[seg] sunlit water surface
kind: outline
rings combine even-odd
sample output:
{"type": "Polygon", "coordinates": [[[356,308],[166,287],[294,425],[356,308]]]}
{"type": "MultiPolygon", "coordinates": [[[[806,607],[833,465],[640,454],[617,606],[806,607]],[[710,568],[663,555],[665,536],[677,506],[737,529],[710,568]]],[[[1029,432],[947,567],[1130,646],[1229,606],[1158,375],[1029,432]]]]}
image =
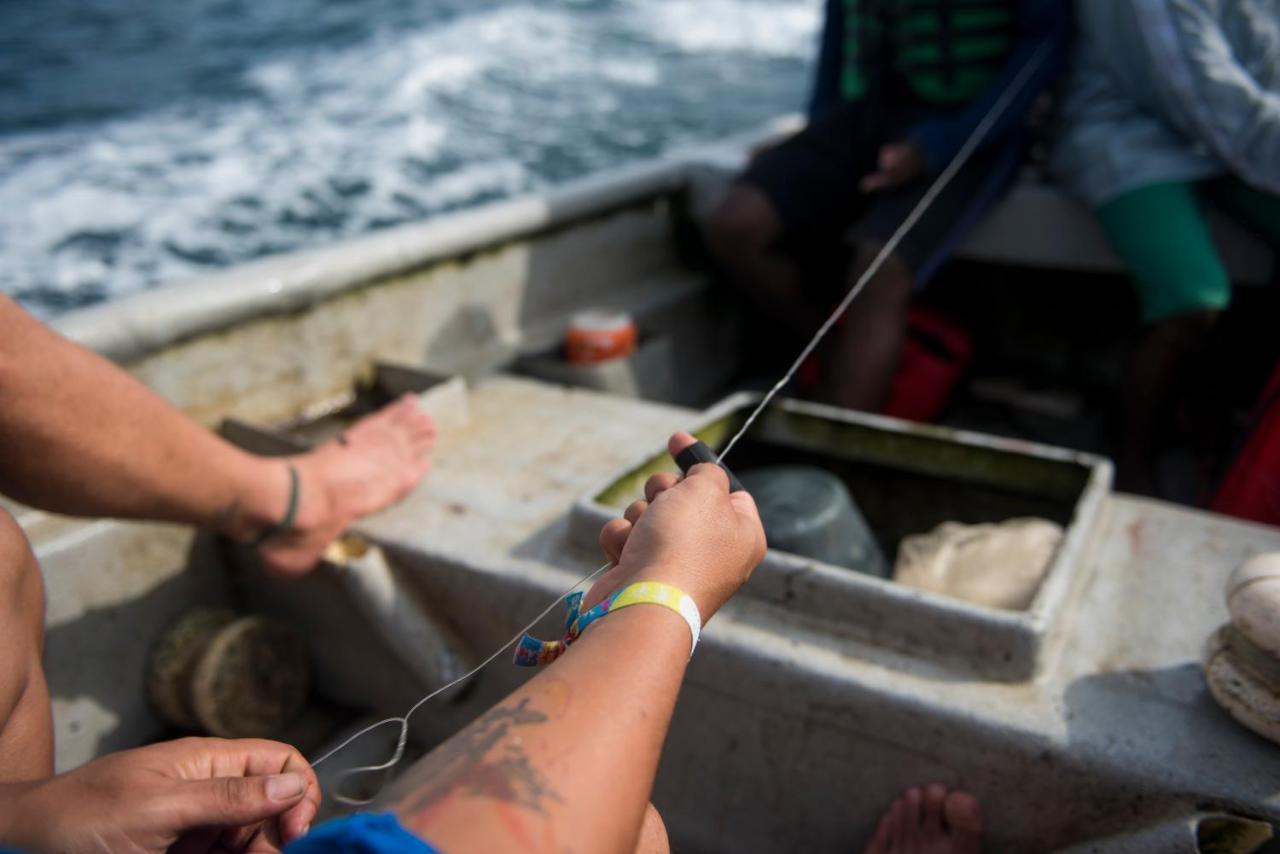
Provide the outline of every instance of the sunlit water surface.
{"type": "Polygon", "coordinates": [[[142,0],[0,0],[0,287],[43,316],[283,251],[322,243],[528,191],[534,191],[690,143],[718,138],[800,107],[806,94],[820,15],[820,0],[544,0],[538,3],[479,0],[187,0],[175,4],[142,0]]]}

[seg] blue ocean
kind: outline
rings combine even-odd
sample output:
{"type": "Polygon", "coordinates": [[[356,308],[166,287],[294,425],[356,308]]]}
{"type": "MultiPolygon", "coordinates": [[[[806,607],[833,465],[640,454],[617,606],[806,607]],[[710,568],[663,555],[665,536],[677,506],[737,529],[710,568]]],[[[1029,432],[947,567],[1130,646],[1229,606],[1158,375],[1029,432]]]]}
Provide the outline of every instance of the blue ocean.
{"type": "Polygon", "coordinates": [[[0,0],[0,288],[43,317],[273,254],[324,243],[557,184],[654,155],[672,147],[723,137],[803,106],[822,12],[820,0],[417,0],[183,0],[0,0]]]}

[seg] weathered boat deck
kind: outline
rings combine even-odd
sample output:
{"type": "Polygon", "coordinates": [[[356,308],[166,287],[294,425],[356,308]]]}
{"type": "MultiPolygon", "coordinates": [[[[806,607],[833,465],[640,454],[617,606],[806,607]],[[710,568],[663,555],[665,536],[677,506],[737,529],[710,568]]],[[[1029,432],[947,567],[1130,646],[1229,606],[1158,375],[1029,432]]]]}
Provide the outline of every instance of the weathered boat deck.
{"type": "MultiPolygon", "coordinates": [[[[796,615],[740,597],[711,623],[690,669],[654,795],[676,840],[692,851],[838,850],[866,837],[881,807],[907,786],[938,780],[971,788],[988,808],[992,850],[1041,851],[1207,809],[1280,819],[1274,748],[1231,721],[1207,695],[1199,665],[1202,643],[1227,617],[1220,590],[1228,573],[1252,553],[1280,548],[1280,531],[1114,495],[1093,538],[1088,581],[1073,610],[1061,651],[1032,682],[988,682],[934,661],[813,629],[796,615]]],[[[657,448],[670,432],[692,422],[694,412],[507,378],[492,378],[470,392],[471,424],[441,437],[437,468],[408,501],[360,525],[361,533],[385,547],[404,585],[442,609],[477,653],[486,654],[577,579],[599,565],[599,552],[573,532],[568,513],[573,502],[610,473],[657,448]]],[[[471,717],[526,676],[500,659],[482,676],[479,691],[460,705],[428,705],[415,721],[415,732],[430,743],[471,717]]],[[[359,686],[380,708],[392,710],[416,689],[378,679],[369,663],[349,659],[337,681],[359,686]]],[[[326,633],[306,597],[275,598],[291,619],[326,633]]],[[[346,646],[356,630],[350,627],[336,640],[346,646]]],[[[321,660],[341,655],[320,649],[321,660]]]]}
{"type": "MultiPolygon", "coordinates": [[[[546,198],[515,200],[318,251],[276,259],[71,316],[59,325],[69,336],[117,360],[176,405],[211,426],[229,416],[277,424],[345,396],[384,360],[481,377],[469,394],[470,421],[441,435],[435,470],[407,501],[360,524],[359,532],[384,547],[402,597],[447,619],[477,658],[489,653],[600,561],[599,550],[570,513],[575,502],[699,417],[690,410],[491,374],[550,345],[574,308],[596,302],[629,306],[647,329],[670,338],[680,371],[739,350],[699,334],[730,313],[706,300],[705,279],[680,259],[675,237],[724,185],[748,146],[740,142],[580,183],[546,198]]],[[[1209,699],[1199,667],[1202,644],[1226,617],[1221,588],[1229,571],[1255,552],[1280,549],[1280,530],[1110,494],[1088,543],[1085,585],[1063,603],[1065,632],[1029,681],[993,681],[900,645],[892,649],[798,613],[783,599],[742,595],[711,623],[689,671],[654,795],[680,851],[848,851],[862,846],[879,811],[904,788],[935,780],[967,786],[983,799],[993,851],[1049,851],[1205,811],[1280,820],[1276,748],[1229,720],[1209,699]]],[[[48,581],[47,656],[61,769],[165,734],[146,702],[143,679],[149,646],[172,618],[195,605],[245,602],[284,615],[307,633],[322,694],[355,707],[400,714],[429,688],[387,640],[387,630],[354,607],[334,566],[288,588],[227,567],[224,553],[205,538],[172,526],[76,521],[20,511],[48,581]]],[[[480,676],[472,691],[428,705],[413,721],[416,738],[428,746],[470,720],[528,674],[498,660],[480,676]]],[[[1060,249],[1058,232],[1035,217],[1023,224],[1060,249]]],[[[562,617],[554,613],[543,628],[554,633],[562,617]]],[[[1090,850],[1154,850],[1113,845],[1090,850]]]]}

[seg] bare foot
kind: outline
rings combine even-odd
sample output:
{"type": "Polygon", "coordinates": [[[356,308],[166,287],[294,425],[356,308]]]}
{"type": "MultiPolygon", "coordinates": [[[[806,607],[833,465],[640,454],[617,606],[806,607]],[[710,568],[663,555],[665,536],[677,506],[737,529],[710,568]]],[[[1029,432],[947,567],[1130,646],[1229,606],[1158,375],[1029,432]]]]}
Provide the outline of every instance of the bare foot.
{"type": "Polygon", "coordinates": [[[414,489],[430,467],[429,455],[437,433],[433,418],[418,407],[415,396],[408,395],[357,421],[341,436],[305,454],[290,459],[299,476],[299,502],[295,521],[291,529],[271,538],[258,548],[258,556],[269,570],[286,575],[300,575],[313,569],[326,547],[353,521],[396,503],[414,489]]]}
{"type": "Polygon", "coordinates": [[[880,818],[875,835],[863,854],[975,854],[979,853],[983,826],[980,806],[973,796],[961,791],[948,792],[944,786],[934,784],[923,789],[913,788],[904,793],[880,818]]]}

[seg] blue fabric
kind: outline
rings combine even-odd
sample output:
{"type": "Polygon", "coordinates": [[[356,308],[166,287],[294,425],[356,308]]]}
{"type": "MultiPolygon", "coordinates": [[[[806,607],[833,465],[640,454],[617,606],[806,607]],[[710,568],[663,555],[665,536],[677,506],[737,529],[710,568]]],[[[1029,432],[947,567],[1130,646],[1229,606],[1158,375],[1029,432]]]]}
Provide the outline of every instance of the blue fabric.
{"type": "Polygon", "coordinates": [[[386,854],[441,854],[437,850],[402,827],[394,815],[387,813],[362,813],[327,822],[316,827],[305,837],[287,846],[283,854],[386,854]]]}
{"type": "MultiPolygon", "coordinates": [[[[361,814],[327,822],[316,827],[305,837],[286,847],[285,854],[440,854],[440,852],[403,828],[393,814],[361,814]]],[[[24,854],[16,849],[0,848],[0,854],[24,854]]]]}
{"type": "Polygon", "coordinates": [[[813,92],[809,107],[809,120],[814,120],[841,103],[839,83],[843,59],[844,25],[844,0],[826,0],[825,19],[821,38],[813,92]]]}
{"type": "Polygon", "coordinates": [[[1124,0],[1078,0],[1077,13],[1080,29],[1071,75],[1061,105],[1062,124],[1052,158],[1053,173],[1093,207],[1100,207],[1135,190],[1160,184],[1193,182],[1231,172],[1259,190],[1280,194],[1280,0],[1124,0]]]}
{"type": "MultiPolygon", "coordinates": [[[[951,161],[967,139],[1032,57],[1046,44],[1050,45],[1049,54],[992,128],[984,143],[988,146],[1003,144],[1021,148],[1025,112],[1045,88],[1066,66],[1073,29],[1071,0],[1017,0],[1016,18],[1017,24],[1016,42],[1011,56],[982,94],[957,113],[945,113],[916,125],[909,135],[923,147],[929,172],[939,172],[951,161]]],[[[839,80],[843,65],[844,23],[844,3],[840,0],[827,0],[824,25],[810,110],[811,120],[840,103],[839,80]]]]}

